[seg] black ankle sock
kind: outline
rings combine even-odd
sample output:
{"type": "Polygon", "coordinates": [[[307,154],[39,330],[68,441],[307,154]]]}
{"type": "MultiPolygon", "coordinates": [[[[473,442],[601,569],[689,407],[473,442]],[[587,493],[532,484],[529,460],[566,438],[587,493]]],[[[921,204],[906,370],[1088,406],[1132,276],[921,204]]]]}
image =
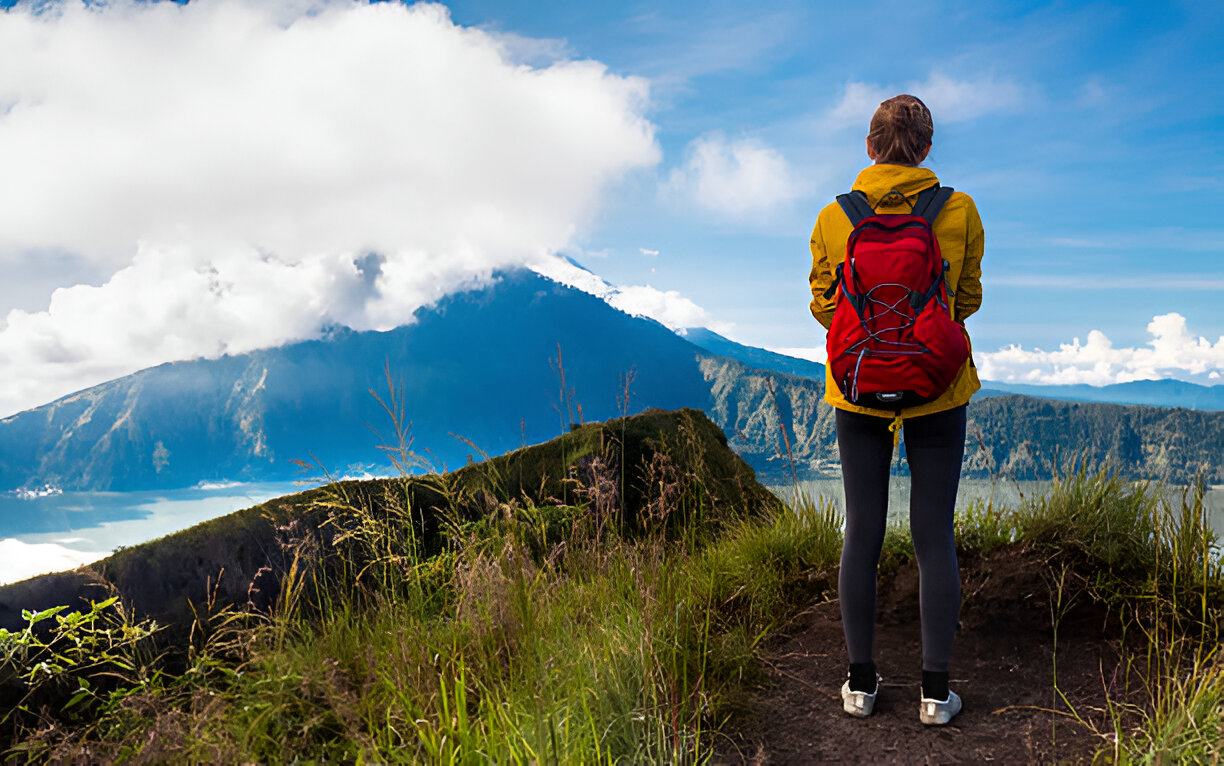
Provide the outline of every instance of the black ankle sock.
{"type": "Polygon", "coordinates": [[[851,691],[871,693],[875,693],[877,685],[877,673],[874,661],[866,663],[850,663],[849,670],[849,686],[851,691]]]}
{"type": "Polygon", "coordinates": [[[948,672],[929,671],[924,669],[922,672],[922,697],[942,701],[947,700],[949,696],[948,682],[949,678],[948,672]]]}

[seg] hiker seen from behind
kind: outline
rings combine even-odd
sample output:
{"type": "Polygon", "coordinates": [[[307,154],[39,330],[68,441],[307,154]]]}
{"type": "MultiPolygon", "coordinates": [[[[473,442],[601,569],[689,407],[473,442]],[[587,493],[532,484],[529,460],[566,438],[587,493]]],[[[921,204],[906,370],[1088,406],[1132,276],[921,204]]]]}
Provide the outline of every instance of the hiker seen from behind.
{"type": "Polygon", "coordinates": [[[846,502],[846,526],[838,586],[849,668],[841,693],[845,713],[861,717],[872,715],[881,680],[873,650],[876,609],[877,566],[886,529],[889,475],[894,448],[903,437],[911,476],[910,527],[919,568],[922,658],[919,718],[926,725],[945,725],[962,710],[962,698],[949,688],[949,668],[960,609],[961,589],[952,523],[966,435],[966,405],[980,386],[964,321],[982,304],[981,265],[985,233],[973,198],[944,184],[923,163],[931,150],[934,127],[931,112],[918,97],[903,94],[882,102],[872,118],[866,141],[867,156],[875,162],[860,172],[851,190],[821,210],[811,236],[811,313],[827,331],[826,400],[834,409],[846,502]]]}

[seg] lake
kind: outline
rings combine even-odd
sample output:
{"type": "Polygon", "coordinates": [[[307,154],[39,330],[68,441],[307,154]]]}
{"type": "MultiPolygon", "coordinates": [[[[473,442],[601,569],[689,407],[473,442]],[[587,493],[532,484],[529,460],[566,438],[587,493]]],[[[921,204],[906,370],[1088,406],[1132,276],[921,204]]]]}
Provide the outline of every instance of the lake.
{"type": "MultiPolygon", "coordinates": [[[[961,479],[956,506],[959,510],[976,501],[989,502],[992,498],[996,507],[1019,508],[1024,500],[1047,492],[1051,485],[1050,481],[981,480],[961,479]]],[[[890,481],[888,522],[895,524],[908,524],[909,476],[891,476],[890,481]]],[[[846,508],[841,478],[800,482],[800,489],[813,497],[822,496],[833,499],[842,512],[846,508]]],[[[1224,541],[1224,485],[1209,486],[1204,502],[1209,512],[1212,527],[1220,538],[1224,541]]],[[[793,495],[794,485],[769,486],[779,496],[785,499],[793,495]]],[[[1170,487],[1165,490],[1176,503],[1184,487],[1170,487]]]]}
{"type": "Polygon", "coordinates": [[[133,492],[66,492],[34,497],[21,497],[13,493],[0,493],[0,584],[18,581],[44,572],[65,570],[105,557],[118,548],[158,538],[234,511],[260,504],[272,498],[305,490],[318,483],[275,482],[207,485],[181,490],[133,492]]]}

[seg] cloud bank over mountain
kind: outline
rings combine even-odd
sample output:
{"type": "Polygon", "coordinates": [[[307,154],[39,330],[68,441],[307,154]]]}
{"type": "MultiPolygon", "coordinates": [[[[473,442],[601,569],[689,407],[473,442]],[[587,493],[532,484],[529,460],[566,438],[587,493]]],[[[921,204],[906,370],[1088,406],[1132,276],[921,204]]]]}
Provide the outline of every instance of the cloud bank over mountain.
{"type": "MultiPolygon", "coordinates": [[[[1152,340],[1144,347],[1116,347],[1101,330],[1091,330],[1083,343],[1078,337],[1052,351],[1013,345],[994,351],[974,350],[974,359],[982,380],[1043,385],[1087,384],[1100,386],[1141,380],[1174,379],[1208,385],[1224,384],[1224,336],[1214,341],[1191,333],[1185,317],[1176,313],[1155,316],[1146,326],[1152,340]]],[[[824,347],[775,348],[769,350],[789,356],[824,363],[827,357],[824,347]]]]}
{"type": "Polygon", "coordinates": [[[68,3],[36,13],[19,8],[0,15],[0,166],[7,170],[0,192],[0,264],[40,252],[67,252],[112,274],[99,284],[64,282],[43,311],[11,310],[0,327],[0,366],[23,371],[0,382],[0,416],[161,361],[233,353],[315,336],[331,323],[379,330],[409,321],[414,310],[501,267],[524,263],[564,248],[591,223],[605,190],[628,172],[657,164],[661,154],[645,114],[650,90],[642,79],[612,75],[597,61],[554,60],[541,64],[539,45],[527,51],[522,40],[455,25],[442,5],[222,1],[188,4],[119,2],[91,7],[68,3]]]}
{"type": "Polygon", "coordinates": [[[706,327],[724,333],[732,331],[734,326],[730,323],[714,321],[705,309],[675,290],[660,290],[648,285],[613,285],[590,271],[561,256],[548,256],[529,264],[532,270],[558,283],[581,290],[602,299],[615,308],[630,315],[648,317],[673,330],[694,327],[706,327]]]}
{"type": "Polygon", "coordinates": [[[1147,326],[1151,339],[1146,347],[1114,347],[1108,337],[1099,330],[1090,331],[1084,344],[1077,338],[1054,351],[1030,350],[1015,345],[992,352],[974,354],[982,378],[991,380],[1045,384],[1083,384],[1100,385],[1169,377],[1207,384],[1224,383],[1224,335],[1213,343],[1207,338],[1190,334],[1185,317],[1177,313],[1155,316],[1147,326]]]}

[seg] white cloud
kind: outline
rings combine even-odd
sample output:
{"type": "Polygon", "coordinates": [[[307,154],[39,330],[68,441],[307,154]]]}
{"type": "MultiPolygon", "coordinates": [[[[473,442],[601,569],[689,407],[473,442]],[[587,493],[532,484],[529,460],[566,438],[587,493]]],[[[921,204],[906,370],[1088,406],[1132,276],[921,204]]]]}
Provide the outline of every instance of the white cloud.
{"type": "Polygon", "coordinates": [[[0,585],[16,582],[45,573],[70,570],[105,557],[108,553],[80,551],[51,543],[28,544],[12,538],[0,539],[0,585]]]}
{"type": "Polygon", "coordinates": [[[856,127],[862,129],[865,134],[869,125],[871,116],[882,101],[896,94],[881,86],[852,81],[847,83],[841,101],[828,113],[827,120],[835,128],[856,127]]]}
{"type": "Polygon", "coordinates": [[[998,79],[991,75],[980,75],[959,81],[937,71],[933,71],[925,81],[910,81],[902,85],[882,85],[852,81],[847,83],[842,99],[826,116],[826,121],[832,128],[858,128],[866,134],[872,116],[881,102],[901,93],[908,93],[919,97],[931,110],[937,130],[940,123],[969,120],[993,112],[1009,112],[1021,107],[1026,97],[1025,89],[1012,80],[998,79]]]}
{"type": "Polygon", "coordinates": [[[615,286],[586,269],[562,257],[550,256],[530,264],[533,270],[557,282],[583,291],[600,298],[619,310],[632,315],[651,318],[673,330],[691,327],[706,327],[725,335],[735,326],[731,323],[713,321],[706,310],[675,290],[660,290],[648,285],[615,286]]]}
{"type": "Polygon", "coordinates": [[[1214,343],[1205,338],[1191,335],[1184,317],[1176,312],[1157,316],[1146,327],[1152,337],[1147,346],[1138,348],[1115,348],[1107,336],[1097,330],[1090,331],[1084,344],[1076,337],[1071,344],[1061,344],[1057,351],[1029,350],[1015,345],[992,352],[974,354],[981,378],[998,381],[1049,384],[1065,384],[1084,383],[1102,385],[1148,379],[1172,378],[1203,382],[1218,380],[1224,368],[1224,335],[1214,343]]]}
{"type": "Polygon", "coordinates": [[[658,256],[660,253],[660,251],[653,249],[639,248],[639,252],[644,255],[649,256],[658,256]]]}
{"type": "Polygon", "coordinates": [[[647,285],[622,286],[608,301],[614,307],[629,314],[650,317],[673,330],[688,327],[708,326],[710,319],[708,313],[694,302],[674,290],[663,291],[647,285]]]}
{"type": "Polygon", "coordinates": [[[746,138],[730,141],[719,133],[693,139],[686,151],[686,160],[683,166],[673,169],[664,187],[665,194],[691,199],[703,208],[722,215],[740,218],[757,218],[765,216],[801,194],[801,188],[784,156],[777,150],[759,141],[746,138]]]}
{"type": "Polygon", "coordinates": [[[504,57],[517,63],[546,67],[555,61],[573,57],[574,52],[566,39],[556,38],[535,38],[523,36],[517,33],[491,28],[484,28],[485,32],[499,44],[501,52],[504,57]]]}
{"type": "Polygon", "coordinates": [[[529,265],[532,270],[554,281],[606,300],[616,292],[618,288],[587,269],[566,258],[559,256],[544,256],[529,265]]]}
{"type": "Polygon", "coordinates": [[[315,336],[324,325],[337,322],[361,329],[401,324],[418,307],[499,267],[520,264],[568,246],[596,212],[602,190],[627,172],[659,162],[653,127],[643,116],[649,89],[641,79],[613,76],[597,61],[557,61],[533,68],[520,60],[561,53],[557,46],[455,26],[442,5],[365,4],[343,0],[260,2],[256,0],[218,0],[181,6],[169,3],[66,4],[38,14],[20,8],[0,14],[0,107],[0,156],[0,262],[41,250],[67,250],[114,273],[103,285],[59,289],[45,311],[11,311],[0,333],[0,367],[24,372],[0,382],[0,415],[157,362],[250,349],[315,336]]]}
{"type": "Polygon", "coordinates": [[[421,251],[400,251],[386,257],[346,253],[309,255],[293,263],[244,245],[202,252],[193,247],[140,245],[131,265],[118,271],[102,286],[80,285],[55,291],[47,309],[39,312],[11,311],[0,334],[0,364],[26,373],[0,378],[0,402],[9,412],[42,403],[59,395],[169,360],[237,354],[318,335],[324,323],[339,323],[359,330],[386,329],[409,322],[415,309],[438,300],[448,289],[475,283],[483,276],[481,259],[454,254],[447,258],[434,258],[421,251]]]}

